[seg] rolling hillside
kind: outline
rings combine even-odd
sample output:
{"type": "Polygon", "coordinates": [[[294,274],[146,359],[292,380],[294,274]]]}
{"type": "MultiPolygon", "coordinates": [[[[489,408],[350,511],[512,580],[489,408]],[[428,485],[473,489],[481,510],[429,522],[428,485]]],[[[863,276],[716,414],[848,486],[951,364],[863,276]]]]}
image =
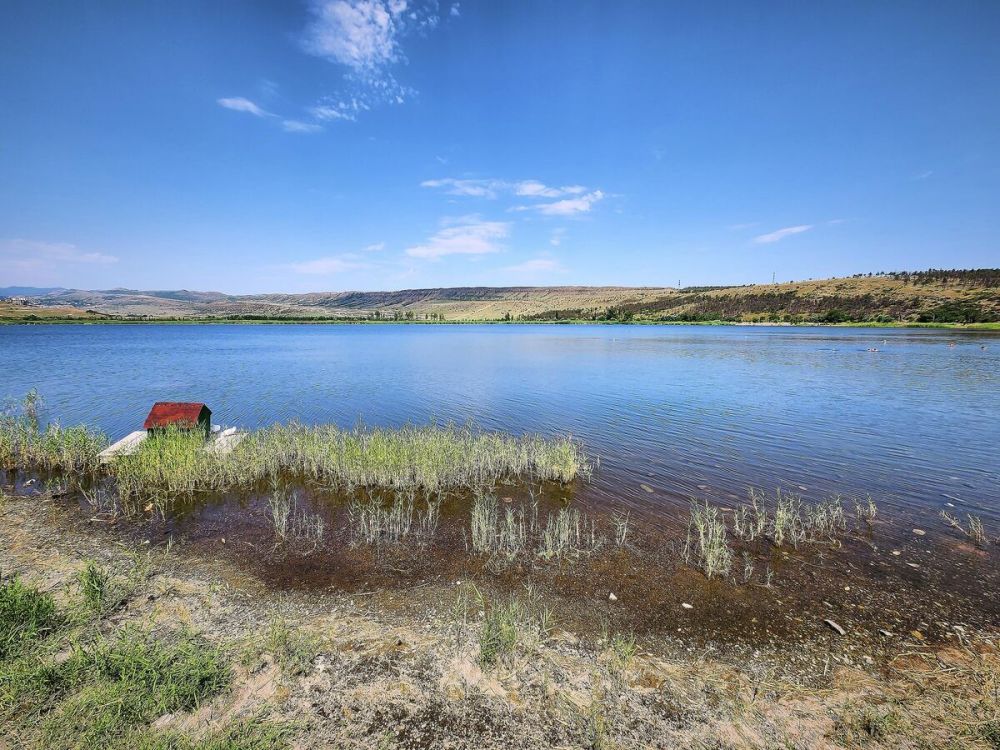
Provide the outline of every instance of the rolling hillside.
{"type": "Polygon", "coordinates": [[[647,287],[466,287],[373,292],[344,292],[293,294],[229,295],[217,292],[110,290],[46,290],[29,297],[29,306],[2,305],[0,318],[76,317],[137,319],[168,318],[423,320],[448,321],[502,320],[543,321],[564,320],[794,322],[936,322],[967,323],[1000,321],[1000,269],[977,270],[904,272],[764,285],[689,288],[647,287]]]}

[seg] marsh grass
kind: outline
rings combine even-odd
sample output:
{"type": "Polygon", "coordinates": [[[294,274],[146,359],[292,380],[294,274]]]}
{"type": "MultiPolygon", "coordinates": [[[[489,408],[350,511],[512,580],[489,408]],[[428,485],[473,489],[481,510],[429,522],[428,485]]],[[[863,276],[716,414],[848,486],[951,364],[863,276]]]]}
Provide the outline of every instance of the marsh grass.
{"type": "Polygon", "coordinates": [[[369,492],[366,500],[354,500],[348,507],[348,524],[352,546],[368,545],[399,544],[412,540],[420,544],[427,544],[435,537],[440,517],[441,495],[423,498],[418,508],[416,491],[410,490],[402,493],[395,493],[387,505],[376,493],[369,492]]]}
{"type": "Polygon", "coordinates": [[[685,544],[682,553],[685,562],[702,570],[708,578],[727,575],[732,568],[733,556],[727,540],[726,526],[721,513],[706,501],[703,505],[696,503],[692,504],[685,544]]]}
{"type": "Polygon", "coordinates": [[[981,518],[967,513],[967,525],[963,526],[959,519],[954,515],[942,510],[940,514],[943,519],[952,527],[971,539],[978,546],[983,547],[990,541],[981,518]]]}
{"type": "MultiPolygon", "coordinates": [[[[847,522],[841,497],[837,496],[813,503],[804,502],[800,496],[778,489],[772,498],[760,490],[749,488],[750,503],[736,509],[733,519],[733,534],[743,541],[751,542],[764,537],[769,537],[776,547],[789,544],[797,550],[800,544],[823,542],[838,544],[838,536],[847,530],[847,522]],[[774,508],[769,514],[768,507],[774,508]]],[[[877,511],[874,501],[869,497],[865,506],[855,500],[856,514],[859,525],[863,518],[869,527],[877,511]]]]}
{"type": "Polygon", "coordinates": [[[474,489],[517,480],[569,482],[590,475],[590,465],[578,443],[569,438],[545,439],[533,436],[517,437],[456,426],[404,427],[397,430],[360,427],[348,431],[332,426],[307,427],[293,423],[250,433],[228,455],[205,450],[201,435],[172,429],[143,441],[133,454],[118,457],[109,465],[123,500],[145,499],[150,493],[162,489],[173,495],[252,488],[258,482],[294,479],[349,491],[361,488],[432,492],[461,488],[474,489]]]}
{"type": "Polygon", "coordinates": [[[547,515],[543,524],[540,520],[537,500],[528,508],[506,504],[501,505],[493,494],[480,493],[475,496],[471,510],[470,525],[471,551],[509,560],[528,554],[544,560],[552,560],[591,554],[602,548],[606,543],[606,538],[597,531],[596,520],[573,508],[562,508],[547,515]]]}

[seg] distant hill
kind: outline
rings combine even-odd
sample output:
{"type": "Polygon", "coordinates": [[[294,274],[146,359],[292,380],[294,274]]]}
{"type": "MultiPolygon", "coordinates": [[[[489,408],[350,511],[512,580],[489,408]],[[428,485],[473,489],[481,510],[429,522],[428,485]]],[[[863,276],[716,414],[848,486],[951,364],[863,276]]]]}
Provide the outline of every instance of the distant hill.
{"type": "Polygon", "coordinates": [[[50,287],[46,288],[22,286],[12,286],[8,287],[0,287],[0,298],[6,297],[29,296],[38,296],[48,294],[55,292],[62,291],[62,288],[56,287],[50,287]]]}
{"type": "MultiPolygon", "coordinates": [[[[1000,322],[1000,269],[933,270],[883,273],[829,279],[758,285],[685,287],[463,287],[371,292],[354,291],[298,294],[227,295],[219,292],[114,290],[93,291],[56,289],[31,294],[31,305],[12,312],[0,311],[0,317],[36,315],[44,309],[49,318],[55,309],[71,310],[98,318],[173,318],[302,319],[505,320],[542,321],[571,320],[789,322],[1000,322]]],[[[23,291],[2,296],[29,296],[23,291]]]]}

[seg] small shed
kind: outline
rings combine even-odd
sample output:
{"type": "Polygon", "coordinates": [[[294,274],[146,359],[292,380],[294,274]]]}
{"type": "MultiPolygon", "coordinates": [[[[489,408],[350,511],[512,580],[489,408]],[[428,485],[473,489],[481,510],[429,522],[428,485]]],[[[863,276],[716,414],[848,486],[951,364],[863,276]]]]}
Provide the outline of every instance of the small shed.
{"type": "Polygon", "coordinates": [[[207,438],[211,431],[211,411],[204,403],[182,402],[156,402],[150,411],[142,427],[149,433],[164,430],[171,427],[183,430],[202,430],[207,438]]]}

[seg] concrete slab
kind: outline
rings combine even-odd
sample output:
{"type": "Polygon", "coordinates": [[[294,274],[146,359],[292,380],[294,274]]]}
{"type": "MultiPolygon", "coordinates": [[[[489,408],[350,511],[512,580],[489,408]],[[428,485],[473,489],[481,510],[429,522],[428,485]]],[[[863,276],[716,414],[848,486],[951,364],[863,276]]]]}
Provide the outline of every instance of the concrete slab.
{"type": "Polygon", "coordinates": [[[142,430],[132,432],[97,455],[101,463],[107,463],[116,457],[133,453],[147,437],[147,432],[142,430]]]}

